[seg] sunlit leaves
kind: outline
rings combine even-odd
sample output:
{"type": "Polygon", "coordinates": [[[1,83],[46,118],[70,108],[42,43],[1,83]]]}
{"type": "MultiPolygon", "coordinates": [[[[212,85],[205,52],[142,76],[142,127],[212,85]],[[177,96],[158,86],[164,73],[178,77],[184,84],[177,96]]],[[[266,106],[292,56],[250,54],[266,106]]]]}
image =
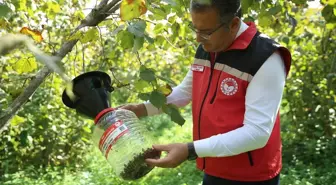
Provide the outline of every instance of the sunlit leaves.
{"type": "Polygon", "coordinates": [[[149,44],[153,44],[154,43],[154,39],[147,35],[144,36],[147,41],[149,44]]]}
{"type": "Polygon", "coordinates": [[[146,22],[141,20],[142,21],[138,21],[133,23],[127,28],[129,32],[134,34],[135,36],[139,37],[143,37],[144,35],[144,34],[146,27],[146,22]]]}
{"type": "Polygon", "coordinates": [[[131,20],[132,19],[137,18],[146,13],[147,9],[145,0],[122,0],[122,2],[120,6],[120,16],[123,21],[131,20]]]}
{"type": "Polygon", "coordinates": [[[60,5],[56,2],[52,1],[48,1],[42,8],[43,10],[47,12],[49,17],[52,19],[54,19],[57,14],[61,11],[60,5]]]}
{"type": "Polygon", "coordinates": [[[59,13],[61,11],[60,7],[57,3],[53,2],[48,2],[47,4],[50,12],[55,13],[59,13]]]}
{"type": "Polygon", "coordinates": [[[11,126],[16,126],[24,122],[25,120],[26,119],[17,115],[16,114],[10,122],[11,126]]]}
{"type": "Polygon", "coordinates": [[[334,14],[334,10],[333,6],[329,5],[327,5],[327,7],[326,5],[322,11],[322,15],[328,23],[336,23],[336,15],[334,14]]]}
{"type": "Polygon", "coordinates": [[[175,6],[177,5],[177,2],[174,0],[162,0],[162,2],[164,2],[170,5],[175,6]]]}
{"type": "Polygon", "coordinates": [[[20,31],[20,33],[31,36],[35,41],[40,42],[44,39],[43,38],[41,32],[37,30],[33,30],[27,27],[23,27],[20,31]]]}
{"type": "Polygon", "coordinates": [[[292,1],[295,5],[300,6],[305,5],[307,1],[305,0],[292,0],[292,1]]]}
{"type": "Polygon", "coordinates": [[[336,0],[321,0],[321,3],[329,5],[335,5],[336,4],[336,0]]]}
{"type": "Polygon", "coordinates": [[[172,89],[170,85],[168,84],[164,85],[163,85],[158,88],[158,91],[165,95],[166,96],[170,95],[172,93],[172,89]]]}
{"type": "Polygon", "coordinates": [[[27,5],[26,7],[27,3],[27,0],[15,0],[17,1],[13,1],[14,7],[15,5],[16,10],[20,11],[24,11],[27,10],[27,5]]]}
{"type": "Polygon", "coordinates": [[[153,32],[157,34],[160,34],[165,28],[165,26],[161,23],[159,23],[155,25],[153,32]]]}
{"type": "Polygon", "coordinates": [[[253,0],[242,0],[241,3],[242,13],[246,14],[247,12],[248,14],[248,10],[253,3],[253,0]]]}
{"type": "Polygon", "coordinates": [[[142,47],[144,43],[145,39],[150,43],[153,43],[153,39],[148,36],[145,32],[146,26],[146,22],[141,20],[140,21],[134,22],[128,26],[127,30],[134,35],[134,43],[133,50],[134,52],[137,51],[142,48],[142,47]]]}
{"type": "Polygon", "coordinates": [[[79,31],[71,35],[68,39],[69,41],[74,40],[78,40],[83,37],[83,33],[79,31]]]}
{"type": "Polygon", "coordinates": [[[134,41],[134,45],[133,50],[135,52],[139,50],[139,49],[143,47],[144,41],[145,40],[144,37],[135,37],[134,41]]]}
{"type": "Polygon", "coordinates": [[[268,14],[275,15],[281,12],[282,10],[282,6],[279,4],[276,5],[271,8],[270,8],[268,12],[270,13],[268,14]]]}
{"type": "Polygon", "coordinates": [[[83,131],[85,131],[87,133],[92,133],[91,129],[87,126],[83,126],[85,127],[82,127],[83,131]]]}
{"type": "Polygon", "coordinates": [[[20,74],[22,73],[26,73],[34,71],[37,67],[37,63],[36,63],[34,58],[23,58],[19,60],[15,63],[14,68],[14,70],[20,74]]]}
{"type": "Polygon", "coordinates": [[[80,38],[80,40],[82,43],[86,43],[94,41],[98,39],[99,39],[99,30],[98,32],[97,28],[92,28],[90,29],[85,33],[83,37],[80,38]]]}
{"type": "Polygon", "coordinates": [[[269,13],[271,12],[264,11],[262,12],[258,15],[258,25],[262,27],[267,27],[273,24],[274,20],[274,17],[269,13]]]}
{"type": "Polygon", "coordinates": [[[4,29],[8,28],[9,25],[10,27],[10,23],[4,19],[1,19],[0,17],[0,29],[4,30],[4,29]]]}
{"type": "Polygon", "coordinates": [[[7,6],[4,4],[0,3],[0,18],[3,17],[7,16],[9,12],[10,14],[11,10],[11,9],[7,6]]]}
{"type": "MultiPolygon", "coordinates": [[[[118,38],[120,45],[123,49],[129,49],[133,48],[134,53],[135,52],[142,48],[144,43],[145,39],[149,42],[151,42],[152,41],[150,37],[146,35],[145,31],[146,27],[146,23],[143,21],[138,21],[131,23],[127,28],[127,30],[121,30],[123,31],[118,30],[117,38],[118,38]]],[[[124,27],[120,27],[118,28],[122,28],[124,27]]]]}
{"type": "Polygon", "coordinates": [[[131,33],[127,31],[120,31],[117,36],[120,43],[120,46],[124,49],[129,49],[133,47],[134,43],[134,35],[131,33]]]}
{"type": "Polygon", "coordinates": [[[150,85],[147,81],[143,80],[139,80],[135,82],[134,85],[135,89],[140,92],[142,92],[145,88],[150,87],[150,85]]]}
{"type": "Polygon", "coordinates": [[[150,11],[155,15],[149,17],[153,18],[155,20],[159,20],[166,19],[168,11],[167,13],[165,9],[161,7],[160,8],[158,7],[154,7],[156,8],[152,8],[150,11]]]}

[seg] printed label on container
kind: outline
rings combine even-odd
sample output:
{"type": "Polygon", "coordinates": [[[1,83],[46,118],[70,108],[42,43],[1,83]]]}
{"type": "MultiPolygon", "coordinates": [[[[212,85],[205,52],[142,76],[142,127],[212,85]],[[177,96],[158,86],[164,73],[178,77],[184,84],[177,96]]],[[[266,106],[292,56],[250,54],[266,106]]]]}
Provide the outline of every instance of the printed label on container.
{"type": "Polygon", "coordinates": [[[110,126],[104,133],[101,137],[99,143],[99,147],[100,151],[104,154],[107,159],[108,155],[108,154],[112,147],[120,137],[124,135],[128,130],[128,129],[125,124],[124,125],[120,119],[119,121],[118,121],[110,126]]]}

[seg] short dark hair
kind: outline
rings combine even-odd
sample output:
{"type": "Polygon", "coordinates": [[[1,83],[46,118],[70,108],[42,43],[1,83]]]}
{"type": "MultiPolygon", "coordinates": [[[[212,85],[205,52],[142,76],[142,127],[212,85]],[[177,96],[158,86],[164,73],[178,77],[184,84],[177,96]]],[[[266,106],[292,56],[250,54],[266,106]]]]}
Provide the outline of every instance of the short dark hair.
{"type": "Polygon", "coordinates": [[[191,0],[191,4],[190,5],[191,11],[205,11],[210,8],[214,8],[219,14],[221,21],[221,22],[225,22],[229,21],[234,18],[234,16],[241,18],[242,14],[241,9],[241,5],[240,0],[191,0]]]}

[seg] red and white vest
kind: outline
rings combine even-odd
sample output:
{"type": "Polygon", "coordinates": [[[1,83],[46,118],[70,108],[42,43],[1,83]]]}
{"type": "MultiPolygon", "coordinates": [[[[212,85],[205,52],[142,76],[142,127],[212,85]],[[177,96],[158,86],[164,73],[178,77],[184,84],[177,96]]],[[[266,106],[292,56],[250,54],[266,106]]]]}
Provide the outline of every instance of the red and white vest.
{"type": "MultiPolygon", "coordinates": [[[[193,71],[192,101],[193,123],[193,139],[198,140],[208,138],[215,135],[228,132],[243,126],[245,107],[245,97],[247,88],[252,78],[267,59],[275,52],[279,52],[283,58],[287,73],[288,74],[291,63],[291,56],[288,50],[269,38],[258,32],[254,23],[246,23],[250,26],[246,31],[241,34],[227,50],[219,53],[214,58],[214,53],[209,53],[203,50],[202,46],[199,46],[195,56],[195,60],[192,67],[193,71]]],[[[234,156],[226,157],[206,157],[197,159],[197,167],[202,170],[207,174],[218,177],[232,180],[243,181],[261,181],[270,179],[279,174],[282,167],[280,127],[280,120],[278,113],[272,133],[265,147],[234,156]]]]}

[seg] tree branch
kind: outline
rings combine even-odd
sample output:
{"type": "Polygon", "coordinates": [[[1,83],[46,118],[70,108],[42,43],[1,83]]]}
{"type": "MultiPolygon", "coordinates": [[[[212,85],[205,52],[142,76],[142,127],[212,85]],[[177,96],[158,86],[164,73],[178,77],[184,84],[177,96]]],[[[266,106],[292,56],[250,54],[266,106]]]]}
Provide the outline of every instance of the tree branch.
{"type": "MultiPolygon", "coordinates": [[[[37,89],[43,82],[45,78],[53,71],[45,67],[38,72],[36,76],[24,90],[13,102],[4,112],[0,114],[0,134],[8,125],[10,120],[18,111],[28,100],[34,93],[37,89]]],[[[109,12],[115,12],[119,8],[119,4],[120,0],[112,0],[112,2],[108,3],[108,0],[102,0],[98,6],[97,9],[93,9],[77,28],[75,29],[74,33],[83,27],[88,26],[95,26],[104,20],[109,16],[109,12]]],[[[71,51],[78,41],[79,40],[72,40],[64,43],[57,53],[56,55],[62,59],[71,51]]]]}

